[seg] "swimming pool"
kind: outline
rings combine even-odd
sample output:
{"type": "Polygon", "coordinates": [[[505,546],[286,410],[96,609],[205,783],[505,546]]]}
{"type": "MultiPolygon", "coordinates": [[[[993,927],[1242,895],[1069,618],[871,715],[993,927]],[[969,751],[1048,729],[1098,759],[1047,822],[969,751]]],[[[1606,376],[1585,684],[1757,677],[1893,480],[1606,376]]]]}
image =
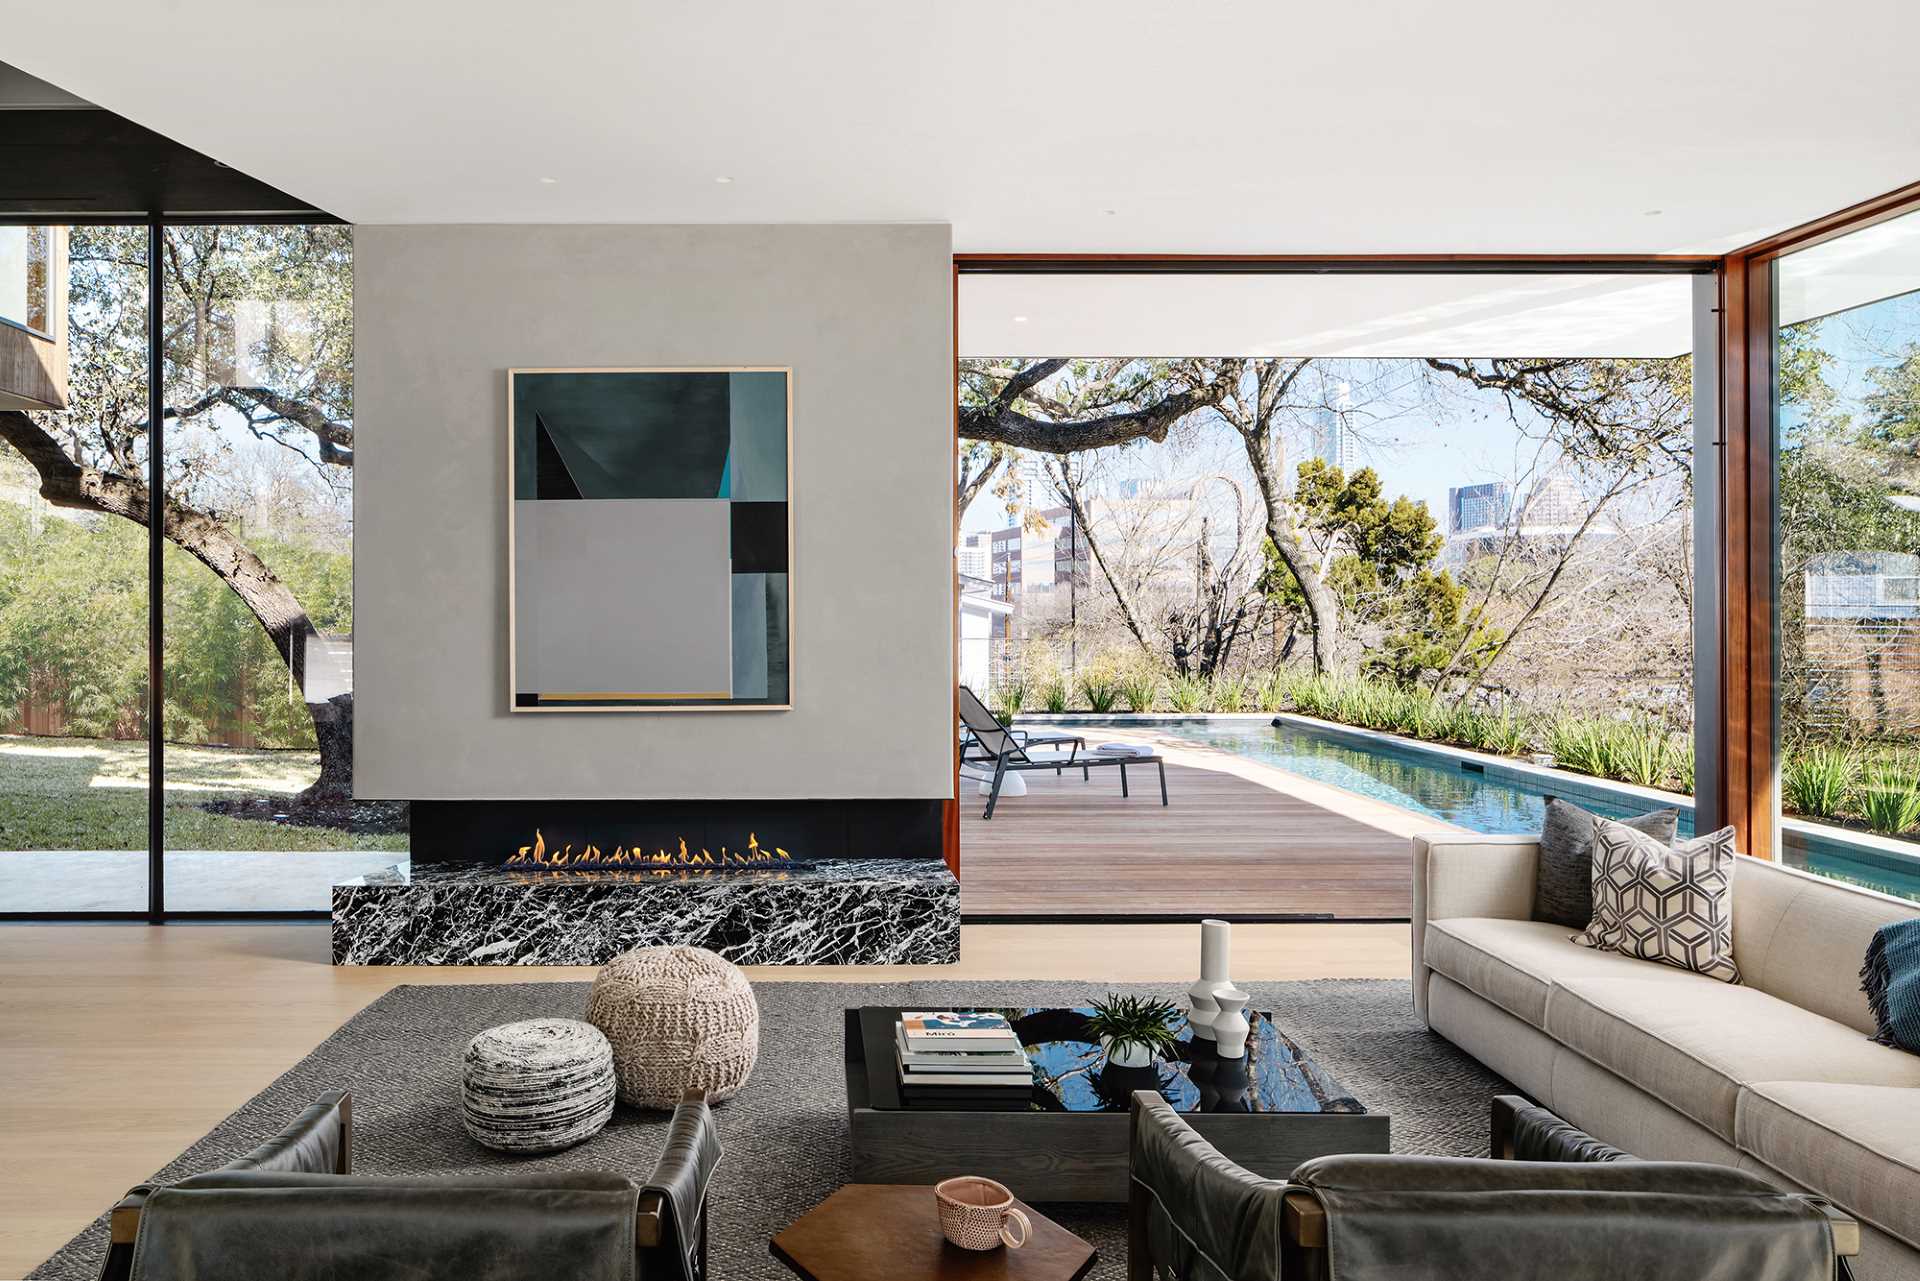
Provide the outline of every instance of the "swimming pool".
{"type": "MultiPolygon", "coordinates": [[[[1486,763],[1383,741],[1383,736],[1285,721],[1272,726],[1253,719],[1170,718],[1153,722],[1156,730],[1262,762],[1301,776],[1479,832],[1499,834],[1539,833],[1548,797],[1557,796],[1607,817],[1625,818],[1669,804],[1596,779],[1560,780],[1490,761],[1486,763]]],[[[1851,847],[1843,833],[1829,834],[1811,824],[1796,824],[1782,834],[1786,863],[1920,902],[1920,858],[1851,847]]],[[[1681,836],[1694,835],[1692,809],[1682,804],[1678,824],[1681,836]]]]}

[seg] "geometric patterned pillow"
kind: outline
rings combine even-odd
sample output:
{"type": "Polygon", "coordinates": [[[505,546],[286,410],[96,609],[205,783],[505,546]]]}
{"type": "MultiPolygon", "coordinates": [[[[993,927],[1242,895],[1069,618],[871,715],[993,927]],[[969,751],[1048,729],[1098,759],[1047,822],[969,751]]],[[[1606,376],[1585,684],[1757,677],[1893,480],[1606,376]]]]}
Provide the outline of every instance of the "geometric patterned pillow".
{"type": "Polygon", "coordinates": [[[1735,830],[1731,827],[1670,846],[1622,824],[1602,819],[1596,823],[1592,881],[1594,916],[1585,931],[1570,938],[1576,944],[1676,966],[1731,983],[1741,981],[1732,953],[1731,905],[1735,830]]]}

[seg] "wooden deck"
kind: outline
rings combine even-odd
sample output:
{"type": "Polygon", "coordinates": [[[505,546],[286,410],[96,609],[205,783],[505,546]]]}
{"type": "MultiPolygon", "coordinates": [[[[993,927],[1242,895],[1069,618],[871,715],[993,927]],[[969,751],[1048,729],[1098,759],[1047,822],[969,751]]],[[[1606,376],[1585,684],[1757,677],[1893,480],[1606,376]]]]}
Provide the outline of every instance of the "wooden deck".
{"type": "Polygon", "coordinates": [[[1123,800],[1116,769],[1098,769],[1087,783],[1078,774],[1027,773],[1028,796],[1002,799],[992,821],[982,821],[983,801],[966,782],[962,797],[961,872],[963,912],[971,918],[1184,916],[1406,918],[1410,913],[1409,837],[1416,832],[1448,829],[1450,825],[1217,750],[1184,741],[1097,727],[1093,741],[1146,741],[1165,755],[1171,804],[1163,808],[1151,766],[1129,770],[1133,794],[1123,800]]]}

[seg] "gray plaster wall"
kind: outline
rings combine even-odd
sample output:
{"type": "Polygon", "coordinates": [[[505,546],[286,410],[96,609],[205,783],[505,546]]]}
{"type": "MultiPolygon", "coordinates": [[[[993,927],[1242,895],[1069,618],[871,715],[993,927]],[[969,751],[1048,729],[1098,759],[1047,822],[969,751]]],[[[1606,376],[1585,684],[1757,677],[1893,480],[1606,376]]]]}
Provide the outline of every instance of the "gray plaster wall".
{"type": "Polygon", "coordinates": [[[952,795],[951,230],[938,224],[820,226],[362,226],[355,230],[355,793],[366,799],[945,797],[952,795]],[[510,713],[507,687],[506,370],[515,367],[717,366],[780,365],[793,367],[793,710],[785,712],[510,713]]]}

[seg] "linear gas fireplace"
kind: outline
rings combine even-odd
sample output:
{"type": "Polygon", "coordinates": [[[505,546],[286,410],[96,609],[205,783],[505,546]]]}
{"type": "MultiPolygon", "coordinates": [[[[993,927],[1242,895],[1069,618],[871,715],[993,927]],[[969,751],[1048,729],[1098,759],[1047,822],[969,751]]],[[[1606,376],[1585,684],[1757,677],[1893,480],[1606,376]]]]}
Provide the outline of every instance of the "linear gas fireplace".
{"type": "Polygon", "coordinates": [[[942,963],[958,961],[959,885],[941,859],[941,802],[902,800],[808,800],[804,801],[423,801],[411,805],[411,863],[334,886],[333,949],[336,964],[599,964],[634,946],[682,943],[706,947],[740,964],[861,964],[942,963]]]}

